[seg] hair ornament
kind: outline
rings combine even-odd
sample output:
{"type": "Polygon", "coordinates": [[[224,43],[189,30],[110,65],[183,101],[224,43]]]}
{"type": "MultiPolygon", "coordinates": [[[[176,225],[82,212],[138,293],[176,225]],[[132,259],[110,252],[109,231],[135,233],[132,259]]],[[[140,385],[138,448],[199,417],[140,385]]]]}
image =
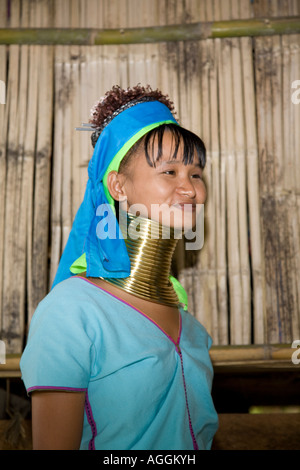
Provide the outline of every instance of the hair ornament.
{"type": "Polygon", "coordinates": [[[93,147],[95,147],[97,141],[101,133],[106,126],[117,116],[123,111],[132,107],[140,103],[152,101],[157,101],[157,99],[153,97],[142,97],[133,100],[123,105],[116,110],[109,116],[105,119],[100,127],[97,127],[89,123],[82,123],[82,127],[75,128],[76,130],[83,131],[92,131],[91,139],[93,147]]]}

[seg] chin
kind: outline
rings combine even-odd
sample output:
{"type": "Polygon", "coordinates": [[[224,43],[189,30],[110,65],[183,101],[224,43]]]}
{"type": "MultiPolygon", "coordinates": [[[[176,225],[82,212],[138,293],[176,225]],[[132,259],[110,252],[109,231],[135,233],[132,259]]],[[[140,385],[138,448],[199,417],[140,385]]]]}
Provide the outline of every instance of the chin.
{"type": "Polygon", "coordinates": [[[181,220],[175,220],[173,224],[171,225],[174,229],[179,230],[180,230],[184,233],[193,229],[196,225],[196,221],[195,217],[191,217],[187,218],[188,217],[182,217],[181,220]]]}
{"type": "Polygon", "coordinates": [[[181,231],[182,233],[187,230],[191,230],[196,224],[196,214],[193,212],[188,212],[186,213],[180,209],[170,208],[162,211],[158,214],[154,213],[151,214],[151,219],[156,221],[160,223],[161,225],[172,228],[179,232],[181,231]]]}

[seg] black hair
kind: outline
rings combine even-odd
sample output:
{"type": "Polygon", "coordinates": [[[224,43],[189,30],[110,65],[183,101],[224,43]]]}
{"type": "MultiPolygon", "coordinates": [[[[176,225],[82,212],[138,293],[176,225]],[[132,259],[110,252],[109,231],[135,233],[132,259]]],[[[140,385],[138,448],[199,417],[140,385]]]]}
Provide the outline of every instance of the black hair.
{"type": "Polygon", "coordinates": [[[183,156],[182,160],[185,165],[193,163],[196,153],[201,168],[204,169],[206,162],[206,149],[202,139],[192,132],[182,127],[175,124],[163,124],[151,130],[131,147],[123,159],[120,165],[119,171],[126,171],[126,167],[132,155],[138,151],[143,143],[147,162],[151,167],[155,167],[157,162],[161,159],[163,151],[163,138],[166,131],[170,131],[174,139],[174,152],[171,159],[176,159],[177,157],[179,147],[183,142],[183,156]],[[154,152],[154,144],[157,140],[158,150],[156,156],[154,152]]]}
{"type": "Polygon", "coordinates": [[[205,167],[206,161],[206,149],[202,140],[194,133],[186,129],[175,124],[163,124],[147,133],[144,140],[144,147],[147,160],[150,166],[154,166],[162,158],[162,147],[163,137],[166,130],[171,132],[175,142],[175,147],[172,159],[176,159],[177,157],[179,147],[182,142],[183,144],[183,162],[185,165],[193,163],[195,151],[198,157],[200,165],[202,169],[205,167]],[[154,155],[154,141],[157,139],[158,145],[158,151],[156,157],[154,155]],[[150,154],[150,148],[151,150],[151,157],[150,154]]]}

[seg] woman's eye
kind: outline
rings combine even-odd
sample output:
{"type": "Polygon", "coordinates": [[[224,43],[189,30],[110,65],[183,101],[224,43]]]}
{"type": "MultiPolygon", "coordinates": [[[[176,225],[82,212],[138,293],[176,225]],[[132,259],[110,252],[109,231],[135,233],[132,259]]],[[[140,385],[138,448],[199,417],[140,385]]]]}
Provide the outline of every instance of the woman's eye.
{"type": "Polygon", "coordinates": [[[198,174],[195,174],[191,176],[194,178],[202,179],[202,175],[198,174]]]}
{"type": "Polygon", "coordinates": [[[171,175],[175,174],[175,171],[173,170],[168,170],[164,172],[164,174],[171,175]]]}

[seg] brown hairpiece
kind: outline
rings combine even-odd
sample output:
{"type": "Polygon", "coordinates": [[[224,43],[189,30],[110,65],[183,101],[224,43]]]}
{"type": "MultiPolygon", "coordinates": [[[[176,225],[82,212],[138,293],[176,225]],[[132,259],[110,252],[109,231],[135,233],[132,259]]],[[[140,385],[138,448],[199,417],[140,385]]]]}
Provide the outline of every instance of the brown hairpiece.
{"type": "Polygon", "coordinates": [[[168,97],[168,95],[163,95],[160,90],[152,90],[148,84],[145,88],[139,84],[137,86],[124,89],[117,85],[112,87],[112,89],[105,94],[94,106],[91,112],[92,117],[91,118],[88,125],[84,125],[86,130],[95,130],[91,136],[93,148],[94,147],[103,129],[113,118],[126,109],[137,104],[138,103],[148,101],[159,101],[166,105],[175,116],[174,106],[173,102],[168,97]]]}

